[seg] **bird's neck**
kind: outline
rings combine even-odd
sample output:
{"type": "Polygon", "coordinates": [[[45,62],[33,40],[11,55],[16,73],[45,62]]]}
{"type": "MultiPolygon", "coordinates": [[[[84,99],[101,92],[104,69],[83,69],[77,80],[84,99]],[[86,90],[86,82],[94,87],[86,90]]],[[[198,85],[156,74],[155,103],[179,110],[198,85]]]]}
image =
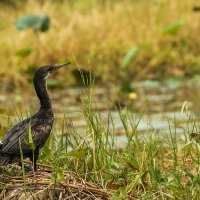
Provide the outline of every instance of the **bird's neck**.
{"type": "Polygon", "coordinates": [[[35,90],[40,101],[41,108],[40,109],[50,110],[52,109],[51,105],[51,101],[48,94],[46,84],[46,80],[43,79],[41,80],[34,79],[34,84],[35,90]]]}

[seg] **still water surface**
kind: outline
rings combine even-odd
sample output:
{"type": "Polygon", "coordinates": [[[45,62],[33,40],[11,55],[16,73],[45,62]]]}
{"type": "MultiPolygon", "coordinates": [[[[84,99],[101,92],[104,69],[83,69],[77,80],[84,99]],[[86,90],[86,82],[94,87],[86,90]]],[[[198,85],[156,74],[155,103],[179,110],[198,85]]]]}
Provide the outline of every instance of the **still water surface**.
{"type": "MultiPolygon", "coordinates": [[[[106,124],[109,115],[111,115],[114,123],[114,131],[120,144],[126,143],[126,140],[124,128],[118,112],[112,102],[120,102],[122,110],[129,110],[136,123],[139,120],[137,127],[138,132],[144,135],[150,129],[166,135],[171,130],[172,133],[176,129],[177,134],[183,134],[183,129],[189,127],[192,131],[193,124],[188,125],[188,118],[181,112],[184,102],[187,101],[186,105],[190,108],[193,104],[191,98],[199,88],[190,83],[181,81],[182,82],[166,83],[162,84],[156,81],[143,81],[133,84],[134,89],[133,93],[135,97],[132,99],[130,93],[118,94],[115,89],[110,90],[103,87],[94,87],[92,94],[93,98],[96,103],[95,108],[102,116],[106,124]],[[176,128],[174,128],[174,127],[176,123],[176,128]],[[142,117],[140,118],[142,112],[142,117]]],[[[63,118],[66,117],[65,124],[66,126],[70,126],[71,123],[77,129],[78,133],[83,134],[85,133],[86,121],[82,113],[83,106],[81,100],[81,95],[85,95],[86,89],[82,88],[70,88],[66,89],[58,90],[57,89],[49,91],[55,113],[56,127],[59,131],[63,125],[63,118]]],[[[6,129],[6,125],[9,121],[7,116],[11,116],[13,123],[19,120],[20,116],[24,118],[31,113],[34,113],[38,108],[38,101],[33,89],[32,90],[31,94],[23,93],[21,92],[13,94],[0,94],[0,107],[1,119],[0,123],[2,132],[6,129]]]]}

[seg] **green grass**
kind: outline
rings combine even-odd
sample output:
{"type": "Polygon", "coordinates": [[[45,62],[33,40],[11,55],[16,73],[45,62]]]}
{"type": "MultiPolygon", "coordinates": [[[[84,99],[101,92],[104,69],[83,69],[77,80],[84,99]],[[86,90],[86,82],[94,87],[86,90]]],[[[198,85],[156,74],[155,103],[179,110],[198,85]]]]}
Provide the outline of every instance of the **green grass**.
{"type": "Polygon", "coordinates": [[[64,126],[62,132],[60,139],[56,135],[55,129],[51,138],[42,151],[40,159],[42,163],[46,162],[54,166],[53,181],[62,180],[64,170],[71,170],[83,177],[87,181],[100,184],[106,188],[113,190],[114,193],[111,199],[122,199],[128,197],[133,198],[156,199],[198,199],[200,179],[199,170],[200,163],[199,156],[200,152],[198,144],[189,137],[190,132],[187,127],[183,127],[183,138],[176,134],[177,123],[174,119],[174,128],[169,126],[170,133],[166,134],[156,130],[149,129],[142,135],[137,131],[137,127],[140,122],[135,120],[128,111],[123,109],[119,110],[119,114],[123,123],[126,134],[127,142],[123,147],[117,144],[114,132],[114,126],[112,118],[108,111],[108,120],[106,120],[95,110],[95,104],[92,99],[92,95],[89,90],[88,97],[84,96],[82,112],[87,122],[87,126],[85,129],[85,135],[79,135],[75,128],[68,128],[64,126]]]}
{"type": "MultiPolygon", "coordinates": [[[[138,132],[137,127],[140,122],[140,118],[136,121],[129,111],[125,109],[118,110],[125,130],[125,136],[127,139],[127,144],[123,146],[118,145],[114,131],[114,127],[113,120],[108,111],[107,121],[96,110],[92,95],[91,87],[86,95],[85,93],[82,104],[82,112],[88,125],[85,129],[85,134],[80,135],[74,127],[67,127],[65,117],[63,120],[63,127],[58,130],[54,130],[52,134],[42,150],[40,154],[39,163],[51,165],[54,169],[52,174],[51,183],[54,184],[64,179],[64,171],[73,171],[89,182],[97,183],[114,192],[112,199],[122,199],[128,197],[132,198],[157,199],[198,199],[200,179],[199,171],[200,169],[200,150],[198,145],[195,141],[190,140],[188,128],[183,126],[183,137],[179,137],[176,133],[176,119],[174,122],[175,129],[169,126],[170,134],[165,134],[157,130],[149,129],[142,135],[138,132]],[[60,136],[57,135],[60,131],[60,136]]],[[[143,118],[143,111],[140,117],[143,118]]],[[[24,180],[26,181],[25,173],[24,180]]]]}
{"type": "Polygon", "coordinates": [[[141,112],[137,121],[134,117],[127,109],[122,108],[118,110],[125,132],[127,143],[122,146],[117,143],[117,137],[114,133],[115,125],[109,112],[106,120],[97,110],[92,93],[92,83],[91,86],[82,96],[82,113],[87,123],[84,134],[79,134],[75,127],[71,126],[66,126],[67,122],[64,115],[63,122],[63,126],[53,132],[46,143],[40,154],[39,163],[47,164],[53,166],[51,184],[55,184],[64,179],[64,171],[72,171],[83,178],[86,181],[99,184],[108,189],[112,190],[113,194],[111,199],[115,200],[127,198],[160,199],[198,199],[200,179],[200,158],[199,160],[200,152],[199,146],[195,141],[190,139],[190,132],[198,132],[198,127],[195,123],[196,120],[187,115],[188,121],[194,124],[193,130],[189,130],[188,125],[183,125],[174,119],[174,124],[169,124],[169,134],[152,128],[150,123],[147,131],[142,134],[138,132],[137,127],[146,110],[141,112]],[[176,132],[176,128],[182,128],[183,132],[181,137],[176,132]]]}
{"type": "MultiPolygon", "coordinates": [[[[35,69],[38,65],[60,62],[64,59],[76,56],[81,68],[87,66],[89,61],[91,68],[104,81],[122,80],[135,77],[139,79],[146,77],[151,78],[160,78],[163,74],[170,75],[191,75],[195,72],[199,72],[199,37],[195,37],[199,32],[199,20],[192,11],[192,7],[195,2],[184,0],[181,4],[177,1],[170,2],[166,1],[126,1],[114,1],[110,3],[89,0],[84,4],[79,1],[73,4],[64,2],[63,4],[50,1],[40,4],[35,1],[29,0],[19,8],[2,5],[5,9],[0,10],[0,15],[7,19],[0,22],[1,31],[0,31],[2,51],[0,57],[3,67],[0,68],[1,80],[7,87],[15,85],[18,89],[25,86],[29,83],[35,69]],[[32,12],[41,14],[41,10],[52,17],[52,26],[49,32],[36,37],[31,31],[23,32],[16,30],[13,24],[17,17],[32,12]],[[181,26],[180,31],[174,34],[168,34],[170,28],[166,24],[172,25],[171,32],[181,26]],[[22,50],[31,53],[20,57],[22,50]],[[184,26],[180,25],[182,21],[176,21],[183,18],[184,26]],[[12,37],[7,34],[12,32],[12,37]]],[[[198,125],[194,124],[194,129],[190,130],[187,125],[183,125],[174,119],[174,125],[169,124],[169,133],[162,132],[151,127],[142,134],[138,131],[137,127],[144,115],[145,109],[139,115],[139,119],[134,117],[127,109],[121,108],[118,112],[124,128],[127,144],[120,146],[115,135],[115,124],[109,111],[106,119],[95,109],[97,105],[93,99],[93,80],[86,93],[82,95],[82,114],[87,122],[84,134],[79,134],[75,127],[67,125],[67,121],[63,112],[63,126],[58,129],[54,129],[40,154],[39,163],[44,163],[53,166],[53,171],[50,184],[55,184],[64,179],[64,171],[72,170],[86,181],[99,184],[113,191],[112,199],[116,200],[125,198],[154,199],[198,199],[200,180],[200,157],[199,144],[190,138],[190,134],[198,132],[198,125]],[[181,127],[183,132],[181,137],[177,134],[176,129],[181,127]]],[[[11,124],[10,112],[4,120],[2,134],[11,124]]],[[[16,117],[20,120],[23,116],[21,110],[16,117]]],[[[68,79],[68,73],[59,78],[68,79]]],[[[188,116],[188,124],[192,120],[188,116]]],[[[24,184],[27,178],[24,174],[24,184]]],[[[88,85],[87,79],[84,84],[88,85]]]]}
{"type": "MultiPolygon", "coordinates": [[[[128,197],[132,198],[155,199],[198,199],[200,179],[199,175],[200,165],[200,152],[199,145],[190,136],[196,137],[196,141],[199,139],[198,130],[198,120],[193,117],[188,109],[186,104],[182,110],[182,114],[187,118],[188,122],[183,124],[175,119],[173,124],[169,123],[168,133],[153,128],[149,121],[149,128],[141,134],[138,130],[138,126],[142,118],[145,117],[146,107],[136,116],[131,113],[127,108],[119,108],[116,106],[120,118],[123,125],[124,133],[127,143],[122,146],[117,141],[117,137],[115,134],[115,125],[110,112],[108,111],[107,117],[101,115],[99,111],[93,93],[94,81],[91,72],[89,77],[85,77],[81,74],[85,86],[89,86],[81,96],[81,113],[86,121],[87,125],[84,130],[84,134],[80,134],[74,126],[68,125],[67,114],[63,113],[63,120],[62,124],[58,129],[54,129],[48,140],[40,153],[39,163],[50,165],[53,167],[50,184],[54,185],[64,180],[66,171],[72,171],[83,179],[88,182],[99,184],[113,192],[112,199],[116,200],[128,197]],[[176,131],[177,128],[183,128],[181,137],[176,131]],[[189,123],[193,123],[193,128],[189,127],[189,123]]],[[[23,111],[19,108],[14,107],[18,121],[23,119],[23,111]]],[[[12,116],[9,114],[2,133],[11,126],[12,116]]],[[[16,170],[6,172],[4,168],[0,173],[9,175],[11,177],[16,175],[16,170]]],[[[26,191],[26,184],[27,178],[22,168],[24,188],[26,191]]],[[[28,141],[32,147],[32,139],[27,131],[28,141]]],[[[29,116],[28,108],[25,116],[29,116]]]]}

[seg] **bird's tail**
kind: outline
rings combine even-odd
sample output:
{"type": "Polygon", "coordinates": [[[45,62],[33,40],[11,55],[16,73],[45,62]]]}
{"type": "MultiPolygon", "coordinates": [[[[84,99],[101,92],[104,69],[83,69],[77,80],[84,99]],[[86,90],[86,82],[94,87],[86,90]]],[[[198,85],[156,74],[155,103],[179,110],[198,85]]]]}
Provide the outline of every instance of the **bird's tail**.
{"type": "Polygon", "coordinates": [[[0,152],[0,166],[4,166],[9,164],[10,158],[10,156],[6,154],[0,152]]]}

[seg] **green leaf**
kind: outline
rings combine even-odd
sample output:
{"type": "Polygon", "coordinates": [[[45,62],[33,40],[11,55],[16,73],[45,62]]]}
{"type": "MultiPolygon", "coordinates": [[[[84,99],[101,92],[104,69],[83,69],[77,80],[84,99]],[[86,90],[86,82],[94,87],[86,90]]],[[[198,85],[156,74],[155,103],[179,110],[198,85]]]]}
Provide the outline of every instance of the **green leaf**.
{"type": "Polygon", "coordinates": [[[127,195],[126,191],[126,187],[120,187],[118,191],[117,191],[112,195],[111,200],[120,200],[124,199],[127,195]]]}
{"type": "Polygon", "coordinates": [[[35,144],[33,143],[32,134],[31,127],[31,123],[29,123],[29,126],[27,132],[26,131],[24,142],[28,145],[29,145],[32,150],[34,151],[35,149],[35,144]]]}
{"type": "Polygon", "coordinates": [[[136,47],[132,47],[128,52],[122,61],[121,66],[122,69],[126,69],[136,57],[138,53],[138,48],[136,47]]]}
{"type": "Polygon", "coordinates": [[[163,31],[164,34],[175,35],[176,35],[181,28],[185,25],[185,21],[183,20],[178,20],[170,24],[166,25],[163,31]]]}
{"type": "Polygon", "coordinates": [[[32,49],[30,48],[23,48],[25,49],[21,49],[16,52],[16,56],[24,58],[30,55],[32,51],[32,49]]]}
{"type": "Polygon", "coordinates": [[[125,166],[121,163],[120,163],[113,161],[111,164],[111,166],[113,169],[120,170],[124,169],[125,166]]]}
{"type": "Polygon", "coordinates": [[[46,160],[51,158],[52,152],[54,149],[53,149],[51,144],[52,140],[51,142],[52,138],[52,134],[50,134],[50,135],[45,143],[44,147],[43,147],[39,157],[41,160],[46,160]]]}
{"type": "Polygon", "coordinates": [[[51,178],[50,184],[55,184],[60,181],[64,180],[64,170],[61,168],[57,168],[51,178]]]}
{"type": "Polygon", "coordinates": [[[155,167],[152,167],[151,170],[151,174],[156,183],[160,183],[164,181],[164,178],[163,178],[161,173],[159,169],[155,167]]]}
{"type": "Polygon", "coordinates": [[[44,32],[48,30],[50,25],[50,20],[48,16],[29,15],[25,16],[23,16],[19,18],[16,22],[16,27],[20,30],[24,30],[28,28],[32,28],[35,31],[39,31],[44,32]]]}
{"type": "Polygon", "coordinates": [[[123,158],[125,162],[126,162],[132,167],[135,169],[139,169],[139,165],[136,159],[132,158],[125,158],[127,157],[123,158]]]}
{"type": "Polygon", "coordinates": [[[118,191],[117,191],[112,195],[111,200],[121,200],[126,198],[128,194],[133,188],[135,184],[136,183],[132,183],[124,187],[120,187],[118,191]]]}
{"type": "Polygon", "coordinates": [[[87,154],[88,150],[86,149],[77,149],[79,150],[75,150],[67,153],[66,155],[70,157],[80,158],[84,158],[87,154]]]}

